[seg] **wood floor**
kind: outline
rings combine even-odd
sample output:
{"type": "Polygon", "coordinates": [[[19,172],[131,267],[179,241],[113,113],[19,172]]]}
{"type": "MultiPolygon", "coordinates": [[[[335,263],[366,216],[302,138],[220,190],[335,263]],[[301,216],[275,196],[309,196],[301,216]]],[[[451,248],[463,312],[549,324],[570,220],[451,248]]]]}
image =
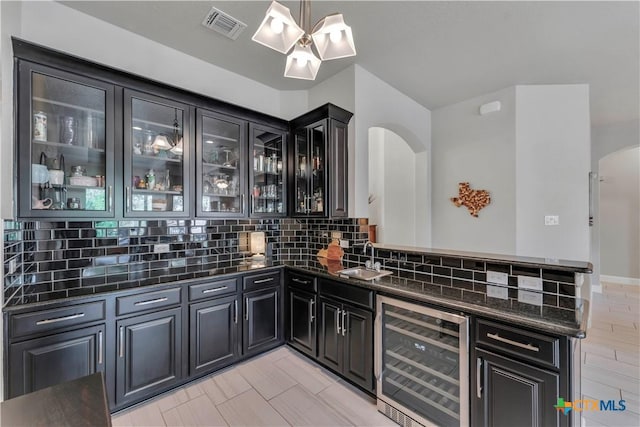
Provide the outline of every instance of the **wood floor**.
{"type": "Polygon", "coordinates": [[[377,412],[374,400],[288,348],[281,347],[273,351],[196,382],[113,417],[113,426],[296,426],[397,426],[392,421],[377,412]]]}
{"type": "MultiPolygon", "coordinates": [[[[329,426],[395,426],[393,422],[377,412],[374,400],[363,394],[332,374],[284,346],[271,352],[162,396],[113,417],[114,426],[329,426]]],[[[602,294],[594,294],[591,326],[586,339],[582,341],[582,399],[607,400],[626,400],[626,410],[622,412],[583,412],[583,426],[640,426],[640,287],[604,284],[602,294]]]]}
{"type": "Polygon", "coordinates": [[[609,284],[604,283],[602,294],[594,294],[592,301],[592,310],[591,325],[587,332],[587,338],[582,341],[582,391],[583,399],[606,400],[626,400],[626,410],[621,412],[599,411],[583,411],[584,426],[640,426],[640,286],[609,284]]]}

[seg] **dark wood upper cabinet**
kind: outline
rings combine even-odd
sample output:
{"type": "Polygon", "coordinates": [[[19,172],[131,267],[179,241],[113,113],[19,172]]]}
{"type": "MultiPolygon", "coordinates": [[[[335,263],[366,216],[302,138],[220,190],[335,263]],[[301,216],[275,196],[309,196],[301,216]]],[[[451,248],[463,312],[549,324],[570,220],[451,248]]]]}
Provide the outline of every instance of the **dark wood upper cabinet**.
{"type": "Polygon", "coordinates": [[[250,195],[249,212],[252,217],[281,217],[286,216],[286,205],[287,199],[285,178],[286,174],[287,136],[286,131],[254,123],[249,124],[249,187],[250,195]]]}
{"type": "Polygon", "coordinates": [[[19,179],[15,188],[18,200],[18,218],[88,217],[95,218],[113,217],[115,212],[114,199],[115,174],[114,169],[115,148],[114,141],[114,114],[115,86],[110,84],[83,76],[23,60],[17,62],[17,109],[16,148],[19,179]]]}
{"type": "Polygon", "coordinates": [[[248,161],[246,136],[248,121],[207,110],[198,109],[196,124],[196,199],[197,215],[205,217],[247,217],[247,169],[248,161]]]}
{"type": "Polygon", "coordinates": [[[352,116],[351,113],[332,104],[327,104],[291,121],[291,153],[289,158],[290,168],[289,173],[290,211],[292,216],[348,217],[348,123],[352,116]]]}
{"type": "Polygon", "coordinates": [[[124,166],[125,216],[140,217],[168,216],[175,217],[188,217],[190,213],[190,200],[189,196],[191,161],[190,155],[191,145],[190,106],[165,98],[125,88],[124,95],[124,166]]]}

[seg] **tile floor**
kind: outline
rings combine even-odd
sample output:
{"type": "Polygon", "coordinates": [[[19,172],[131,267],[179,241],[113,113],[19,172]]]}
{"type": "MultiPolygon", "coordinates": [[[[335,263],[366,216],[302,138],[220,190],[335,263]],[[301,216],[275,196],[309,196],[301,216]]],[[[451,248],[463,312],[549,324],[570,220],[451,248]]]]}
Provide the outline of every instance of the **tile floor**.
{"type": "Polygon", "coordinates": [[[305,426],[397,426],[392,421],[377,412],[374,400],[346,383],[334,375],[286,347],[281,347],[275,350],[161,396],[142,405],[113,416],[113,426],[305,426]]]}
{"type": "Polygon", "coordinates": [[[603,294],[594,294],[592,301],[591,325],[587,332],[587,338],[582,341],[582,389],[583,399],[607,400],[612,399],[617,400],[624,399],[626,403],[626,410],[621,412],[595,412],[587,411],[583,412],[583,426],[640,426],[640,287],[636,286],[603,283],[603,294]]]}
{"type": "MultiPolygon", "coordinates": [[[[282,347],[275,350],[162,396],[113,417],[113,426],[287,426],[395,426],[393,422],[377,412],[374,400],[347,384],[339,378],[286,347],[282,347]]],[[[594,294],[591,325],[586,339],[582,341],[582,391],[584,399],[625,399],[627,409],[622,412],[583,412],[583,426],[640,426],[640,287],[604,284],[602,294],[594,294]]]]}

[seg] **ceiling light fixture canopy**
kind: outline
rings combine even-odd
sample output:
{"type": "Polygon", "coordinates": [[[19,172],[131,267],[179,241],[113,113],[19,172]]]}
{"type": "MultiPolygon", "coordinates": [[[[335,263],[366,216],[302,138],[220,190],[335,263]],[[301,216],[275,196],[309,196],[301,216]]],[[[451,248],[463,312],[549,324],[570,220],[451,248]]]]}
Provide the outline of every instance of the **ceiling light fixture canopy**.
{"type": "Polygon", "coordinates": [[[311,29],[310,24],[310,0],[300,0],[300,26],[296,23],[288,8],[275,1],[272,2],[260,26],[252,38],[256,42],[285,54],[293,47],[293,51],[287,56],[284,77],[314,80],[317,74],[322,60],[338,59],[356,55],[352,32],[350,27],[345,24],[342,14],[336,13],[325,16],[311,29]],[[313,53],[312,46],[314,46],[320,58],[313,53]]]}

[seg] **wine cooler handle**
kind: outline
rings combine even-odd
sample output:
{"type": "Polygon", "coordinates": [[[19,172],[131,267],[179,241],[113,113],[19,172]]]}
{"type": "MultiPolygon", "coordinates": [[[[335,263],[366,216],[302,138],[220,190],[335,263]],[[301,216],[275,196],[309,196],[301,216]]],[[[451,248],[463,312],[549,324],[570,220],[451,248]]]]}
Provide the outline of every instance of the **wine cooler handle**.
{"type": "Polygon", "coordinates": [[[241,211],[242,213],[246,213],[245,208],[246,208],[245,203],[245,193],[241,194],[241,211]]]}
{"type": "Polygon", "coordinates": [[[480,399],[482,398],[482,387],[481,383],[482,367],[482,360],[479,356],[477,359],[476,374],[476,388],[477,398],[480,399]]]}
{"type": "MultiPolygon", "coordinates": [[[[376,381],[380,381],[382,375],[382,371],[381,367],[382,363],[382,354],[381,347],[382,347],[380,343],[375,343],[376,350],[374,356],[374,376],[376,379],[376,381]]],[[[380,311],[376,314],[374,323],[375,339],[378,340],[379,338],[378,332],[381,331],[381,318],[382,314],[380,311]]]]}
{"type": "Polygon", "coordinates": [[[336,318],[336,322],[337,326],[336,330],[336,334],[339,335],[341,334],[340,319],[341,321],[341,311],[339,308],[337,311],[336,318]]]}
{"type": "Polygon", "coordinates": [[[108,210],[110,213],[113,209],[113,188],[112,186],[108,186],[107,198],[108,202],[108,210]]]}
{"type": "Polygon", "coordinates": [[[125,190],[126,207],[126,211],[129,212],[130,210],[130,187],[126,185],[125,190]]]}

